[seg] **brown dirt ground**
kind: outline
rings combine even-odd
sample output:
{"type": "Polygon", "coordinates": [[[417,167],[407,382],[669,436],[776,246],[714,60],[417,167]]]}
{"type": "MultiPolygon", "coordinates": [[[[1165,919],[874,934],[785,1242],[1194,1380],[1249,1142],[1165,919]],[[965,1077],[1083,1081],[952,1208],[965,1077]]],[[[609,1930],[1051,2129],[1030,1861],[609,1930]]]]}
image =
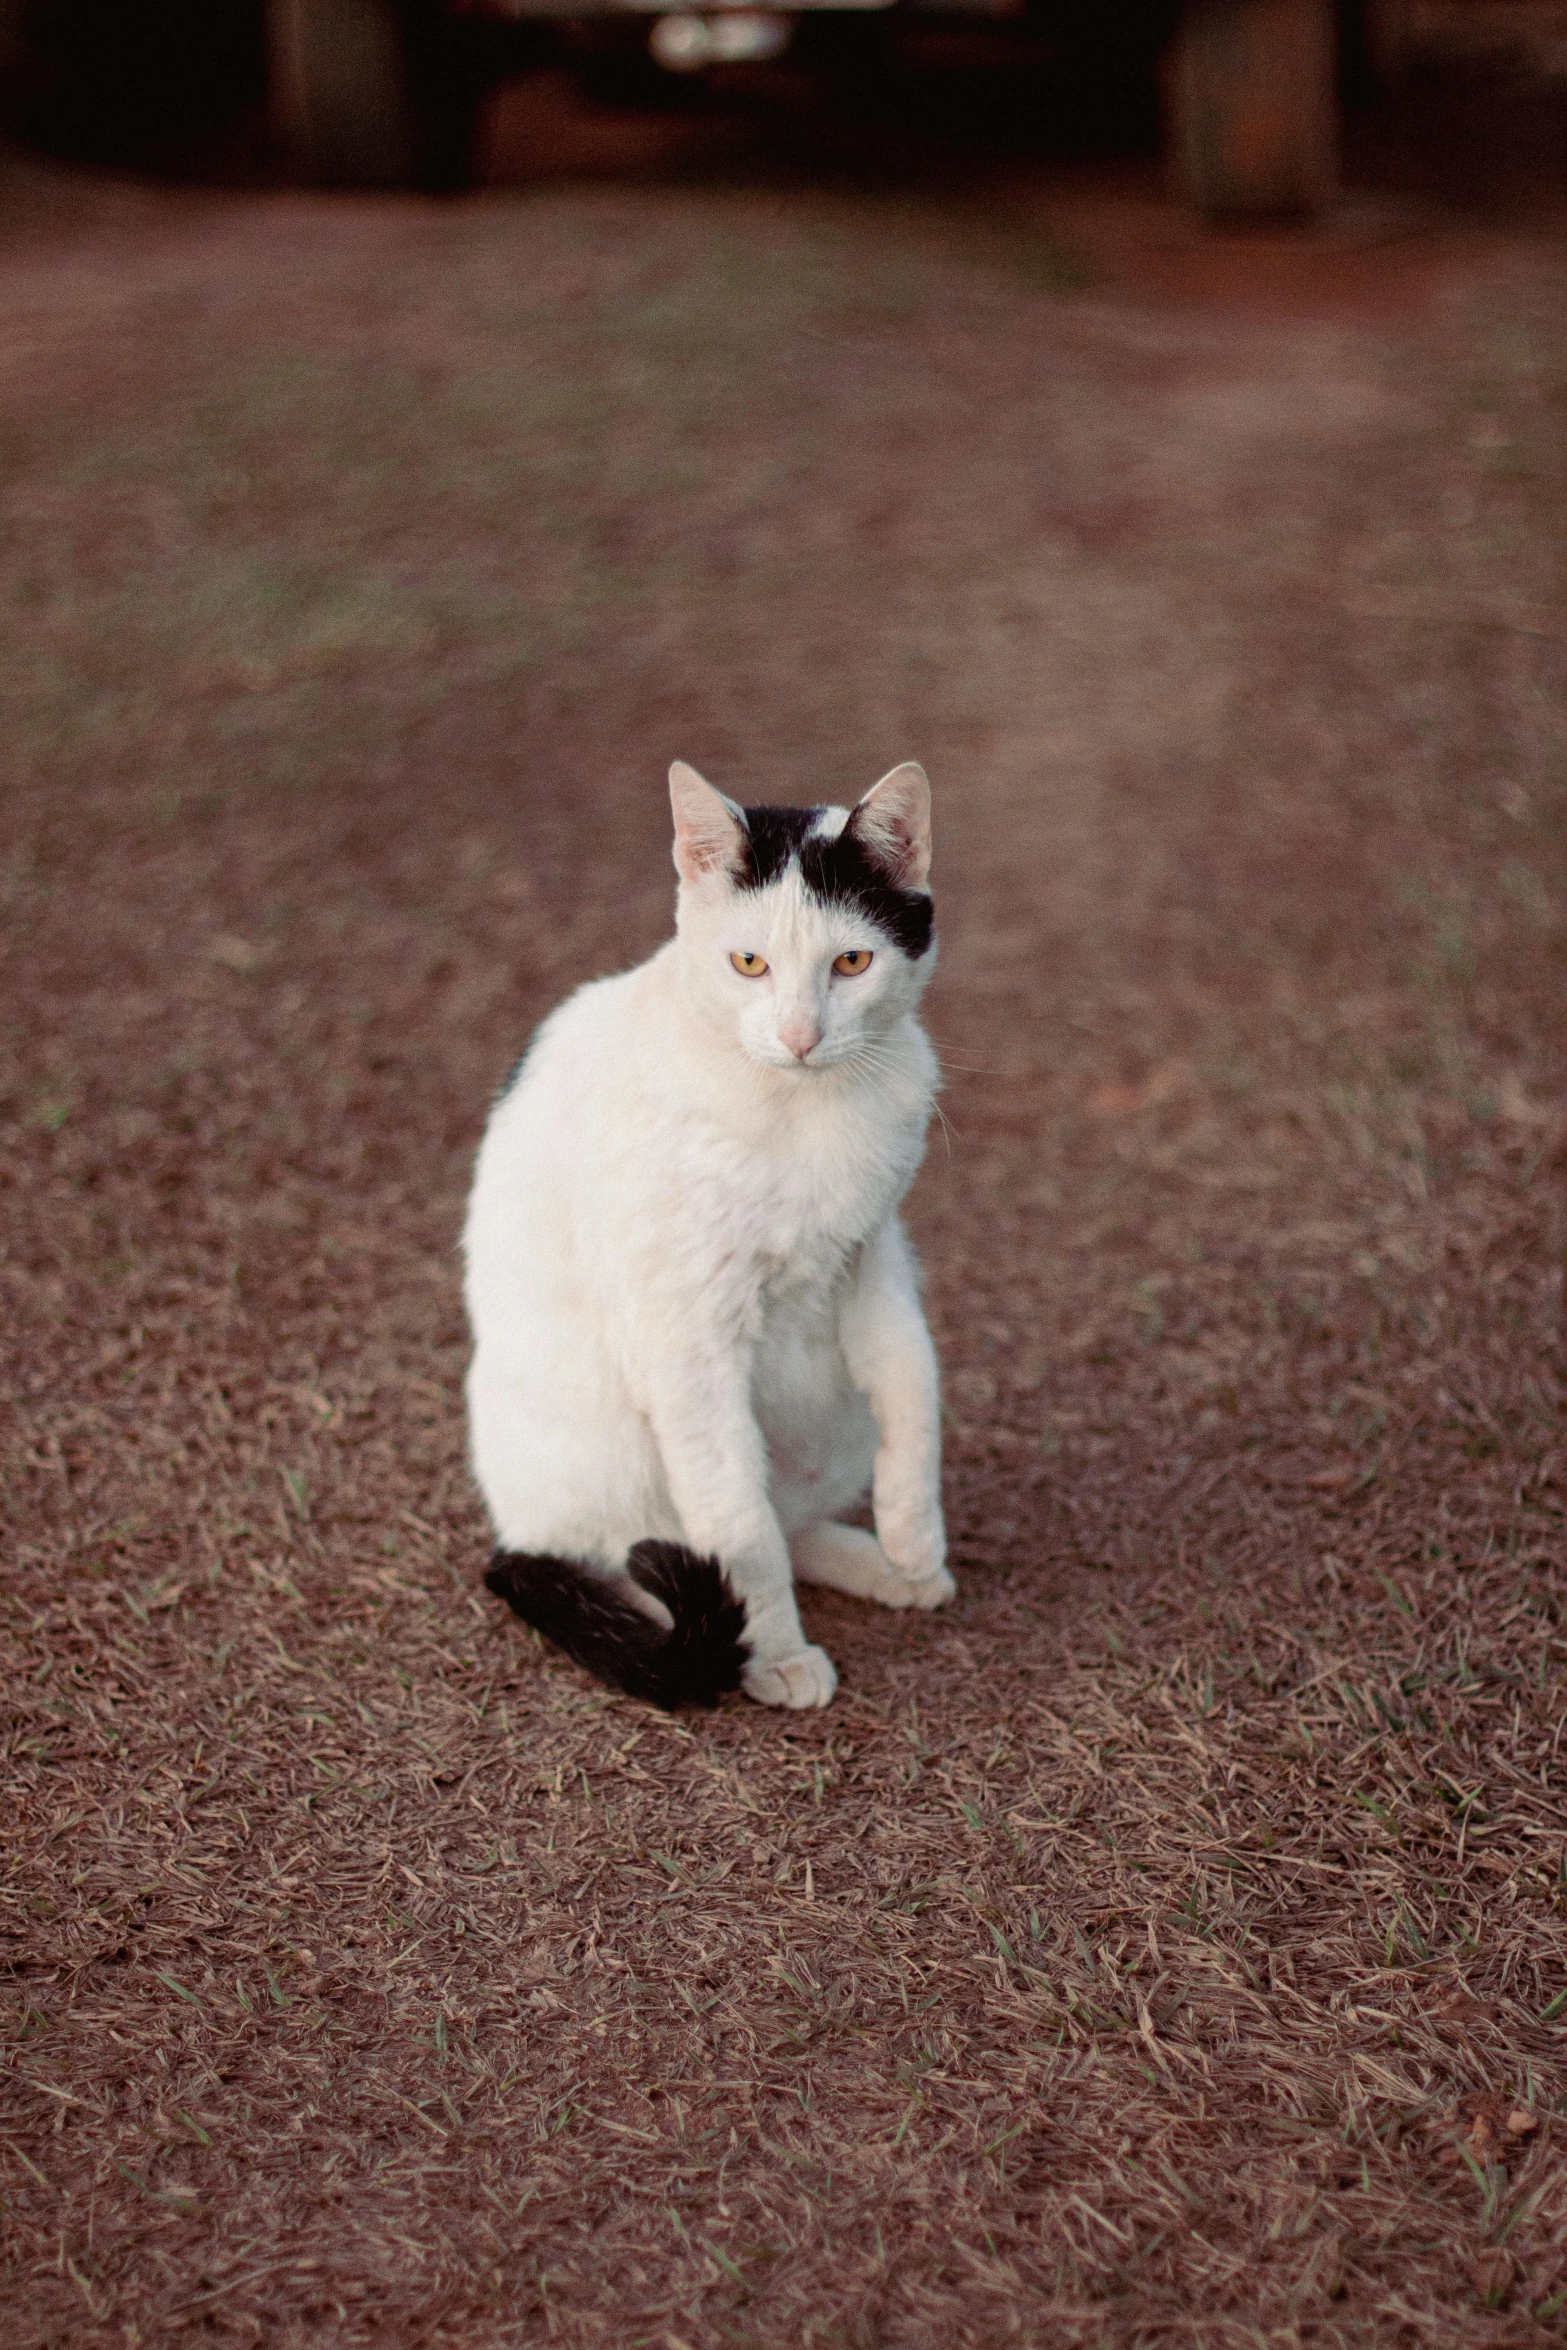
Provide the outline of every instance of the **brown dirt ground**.
{"type": "Polygon", "coordinates": [[[1567,2323],[1566,1644],[1562,1635],[1567,249],[1559,233],[1456,219],[1412,300],[1290,305],[1115,273],[1080,189],[948,198],[829,174],[560,171],[437,206],[164,190],[8,166],[1,252],[5,1311],[16,1371],[4,1438],[6,2345],[1530,2345],[1567,2323]],[[844,1690],[809,1721],[738,1703],[671,1722],[613,1698],[543,1651],[480,1592],[484,1531],[464,1468],[455,1254],[468,1165],[488,1100],[533,1022],[570,984],[642,955],[668,922],[662,770],[672,753],[752,797],[852,792],[899,755],[928,762],[940,799],[942,962],[931,1024],[948,1054],[950,1135],[936,1142],[912,1204],[950,1395],[949,1499],[962,1598],[916,1624],[812,1595],[844,1690]],[[1040,225],[1072,203],[1097,276],[1040,225]]]}

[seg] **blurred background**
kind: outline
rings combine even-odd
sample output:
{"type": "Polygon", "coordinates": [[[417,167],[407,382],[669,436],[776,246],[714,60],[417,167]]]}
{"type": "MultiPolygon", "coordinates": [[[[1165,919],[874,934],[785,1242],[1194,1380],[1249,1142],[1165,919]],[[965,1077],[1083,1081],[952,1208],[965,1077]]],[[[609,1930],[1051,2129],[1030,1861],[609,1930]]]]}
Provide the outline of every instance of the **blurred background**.
{"type": "Polygon", "coordinates": [[[467,1512],[455,1399],[463,1345],[450,1259],[482,1107],[537,1019],[568,986],[649,952],[668,924],[667,761],[688,756],[743,799],[852,797],[898,757],[919,755],[937,782],[943,960],[931,1017],[949,1059],[951,1127],[915,1195],[974,1480],[952,1502],[989,1544],[1036,1545],[1041,1399],[1103,1356],[1116,1458],[1166,1458],[1166,1407],[1223,1453],[1241,1397],[1259,1429],[1318,1360],[1320,1440],[1362,1417],[1335,1379],[1401,1315],[1411,1377],[1430,1378],[1429,1284],[1463,1257],[1452,1344],[1492,1329],[1504,1386],[1532,1377],[1506,1315],[1554,1333],[1551,1166],[1562,1090],[1567,12],[1542,0],[1192,0],[1192,7],[625,12],[567,18],[345,0],[216,9],[179,0],[4,0],[6,145],[0,156],[0,375],[11,1141],[28,1218],[26,1328],[57,1371],[110,1326],[194,1349],[198,1384],[278,1347],[437,1379],[442,1490],[467,1512]],[[1013,1410],[1031,1432],[1017,1459],[989,1450],[986,1417],[1013,1410]],[[339,1264],[345,1215],[369,1254],[339,1264]]]}
{"type": "Polygon", "coordinates": [[[919,134],[987,156],[1161,155],[1166,184],[1212,217],[1304,214],[1333,199],[1343,175],[1361,181],[1390,142],[1407,178],[1460,164],[1450,148],[1484,147],[1502,84],[1511,84],[1509,177],[1517,194],[1559,154],[1561,115],[1548,87],[1567,74],[1567,19],[1559,0],[892,0],[810,0],[787,11],[738,3],[666,7],[648,0],[356,0],[130,0],[5,0],[0,10],[0,103],[15,130],[55,151],[109,164],[218,177],[290,174],[334,185],[451,187],[557,167],[587,100],[613,104],[623,118],[619,142],[598,122],[598,150],[670,155],[676,120],[710,152],[717,124],[817,147],[842,141],[861,164],[919,134]],[[518,83],[544,77],[554,98],[519,103],[518,83]],[[1521,103],[1517,84],[1538,82],[1533,104],[1521,103]]]}

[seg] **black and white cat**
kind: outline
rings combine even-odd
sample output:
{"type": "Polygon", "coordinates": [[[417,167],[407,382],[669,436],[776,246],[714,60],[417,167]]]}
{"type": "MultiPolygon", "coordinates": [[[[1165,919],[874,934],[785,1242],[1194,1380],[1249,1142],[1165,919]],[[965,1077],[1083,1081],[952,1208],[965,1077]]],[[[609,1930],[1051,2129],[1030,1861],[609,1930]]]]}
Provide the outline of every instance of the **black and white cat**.
{"type": "Polygon", "coordinates": [[[676,935],[639,968],[583,986],[544,1023],[492,1116],[479,1155],[465,1231],[467,1304],[476,1344],[467,1386],[473,1462],[498,1541],[488,1586],[589,1670],[656,1703],[707,1702],[739,1683],[762,1704],[824,1707],[837,1687],[832,1661],[803,1637],[795,1579],[898,1606],[936,1607],[952,1595],[941,1508],[938,1370],[898,1209],[921,1159],[938,1076],[934,1053],[915,1016],[933,962],[928,781],[917,764],[896,767],[853,808],[739,807],[678,761],[670,771],[678,890],[676,935]],[[837,1521],[871,1493],[876,1535],[837,1521]]]}

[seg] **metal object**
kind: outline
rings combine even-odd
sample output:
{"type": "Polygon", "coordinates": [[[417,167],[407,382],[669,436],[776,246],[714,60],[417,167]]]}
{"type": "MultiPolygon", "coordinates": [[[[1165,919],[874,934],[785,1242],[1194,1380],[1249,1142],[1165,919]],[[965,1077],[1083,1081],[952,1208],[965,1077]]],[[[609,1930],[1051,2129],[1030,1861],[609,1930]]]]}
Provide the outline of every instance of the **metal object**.
{"type": "MultiPolygon", "coordinates": [[[[677,14],[706,24],[721,15],[761,16],[787,25],[791,17],[803,13],[859,14],[884,10],[899,4],[899,0],[790,0],[787,15],[756,9],[752,0],[703,0],[700,9],[669,11],[669,0],[463,0],[466,14],[503,16],[509,19],[552,18],[594,19],[606,16],[677,14]]],[[[1019,0],[969,0],[966,14],[1012,13],[1019,0]]],[[[913,6],[949,5],[949,0],[912,0],[913,6]]]]}
{"type": "Polygon", "coordinates": [[[706,16],[683,12],[660,16],[650,32],[648,46],[654,61],[670,72],[694,72],[711,65],[764,61],[782,54],[792,38],[792,24],[779,16],[742,9],[729,9],[706,16]]]}

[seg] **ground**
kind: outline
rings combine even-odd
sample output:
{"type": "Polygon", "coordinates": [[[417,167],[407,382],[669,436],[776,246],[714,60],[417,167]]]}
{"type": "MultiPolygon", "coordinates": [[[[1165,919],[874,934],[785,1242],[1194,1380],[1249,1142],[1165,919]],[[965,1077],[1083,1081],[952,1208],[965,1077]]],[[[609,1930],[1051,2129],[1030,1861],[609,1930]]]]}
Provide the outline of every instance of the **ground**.
{"type": "Polygon", "coordinates": [[[1567,947],[1567,239],[1561,219],[1375,188],[1341,235],[1206,245],[1139,180],[885,164],[868,180],[683,129],[502,184],[526,92],[491,121],[491,187],[448,205],[140,184],[10,162],[0,245],[5,720],[3,1022],[5,1860],[2,2333],[7,2344],[746,2346],[1534,2345],[1567,2326],[1567,1880],[1561,1311],[1567,947]],[[843,1686],[830,1712],[660,1717],[588,1683],[482,1593],[485,1531],[464,1466],[456,1234],[485,1105],[548,1005],[663,936],[672,904],[662,772],[677,754],[744,798],[850,795],[906,755],[935,779],[944,1119],[910,1204],[945,1373],[958,1605],[917,1621],[807,1594],[843,1686]]]}

